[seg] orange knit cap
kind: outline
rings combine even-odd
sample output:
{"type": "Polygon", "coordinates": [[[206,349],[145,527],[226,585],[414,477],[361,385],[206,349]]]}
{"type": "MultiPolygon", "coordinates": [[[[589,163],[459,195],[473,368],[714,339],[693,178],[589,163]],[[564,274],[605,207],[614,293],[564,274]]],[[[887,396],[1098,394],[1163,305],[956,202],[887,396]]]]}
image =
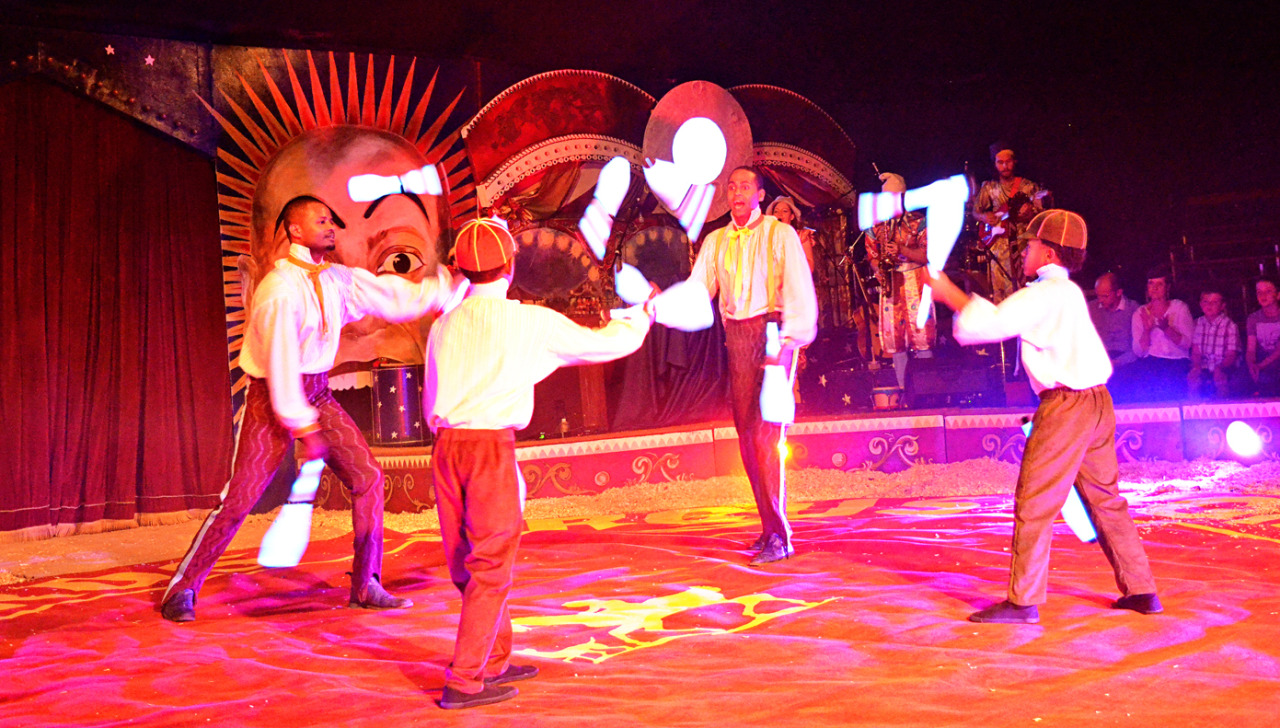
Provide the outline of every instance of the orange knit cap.
{"type": "Polygon", "coordinates": [[[500,268],[513,258],[516,250],[514,239],[503,222],[493,218],[481,218],[466,222],[457,233],[454,251],[457,266],[465,271],[480,272],[500,268]]]}

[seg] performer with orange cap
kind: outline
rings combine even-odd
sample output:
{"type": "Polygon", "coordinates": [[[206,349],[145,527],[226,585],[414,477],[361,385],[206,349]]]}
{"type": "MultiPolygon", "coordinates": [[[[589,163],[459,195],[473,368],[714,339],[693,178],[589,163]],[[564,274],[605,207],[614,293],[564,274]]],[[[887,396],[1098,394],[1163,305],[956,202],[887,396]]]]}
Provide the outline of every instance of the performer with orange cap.
{"type": "Polygon", "coordinates": [[[537,667],[511,665],[512,630],[507,601],[523,519],[525,488],[515,457],[515,431],[528,426],[534,406],[534,385],[562,366],[610,361],[634,352],[642,343],[651,323],[649,312],[640,307],[624,310],[600,330],[589,329],[550,309],[506,299],[515,266],[516,243],[501,220],[485,219],[469,221],[458,232],[455,249],[456,265],[472,284],[464,301],[434,324],[427,341],[424,404],[428,425],[436,436],[432,466],[441,533],[451,578],[463,597],[456,643],[440,705],[446,709],[468,708],[508,700],[518,693],[508,682],[534,678],[537,667]]]}
{"type": "Polygon", "coordinates": [[[932,283],[935,299],[955,310],[954,334],[962,344],[989,343],[1020,336],[1020,352],[1029,379],[1040,400],[1027,441],[1016,489],[1011,572],[1006,599],[968,616],[973,622],[1038,623],[1038,605],[1046,601],[1054,517],[1061,511],[1073,486],[1077,488],[1097,529],[1098,542],[1113,569],[1122,596],[1110,606],[1150,615],[1163,611],[1147,557],[1124,496],[1119,493],[1113,403],[1106,383],[1112,372],[1111,360],[1090,318],[1082,290],[1068,277],[1085,263],[1087,232],[1083,218],[1072,212],[1051,209],[1034,216],[1024,234],[1027,245],[1022,272],[1033,281],[997,305],[979,296],[969,297],[940,272],[932,283]]]}
{"type": "Polygon", "coordinates": [[[376,276],[364,269],[332,264],[325,259],[335,250],[338,221],[328,204],[306,194],[289,200],[278,217],[290,241],[288,256],[276,262],[257,288],[249,314],[239,365],[250,378],[231,476],[219,507],[211,512],[173,576],[163,600],[162,615],[172,622],[195,620],[194,604],[203,581],[267,486],[297,438],[307,460],[324,459],[351,492],[355,552],[349,606],[375,609],[404,608],[412,602],[388,594],[380,583],[382,551],[383,476],[361,432],[329,392],[328,373],[334,366],[343,325],[373,314],[395,322],[412,320],[442,309],[456,291],[452,276],[443,266],[419,284],[395,275],[376,276]]]}

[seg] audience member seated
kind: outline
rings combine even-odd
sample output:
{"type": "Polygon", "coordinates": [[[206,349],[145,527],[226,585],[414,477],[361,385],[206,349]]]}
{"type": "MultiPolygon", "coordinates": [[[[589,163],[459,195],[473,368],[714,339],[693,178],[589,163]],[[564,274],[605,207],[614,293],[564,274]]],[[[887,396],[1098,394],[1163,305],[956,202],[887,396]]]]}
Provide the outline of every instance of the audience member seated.
{"type": "Polygon", "coordinates": [[[1094,287],[1096,298],[1088,303],[1088,308],[1090,317],[1103,342],[1114,369],[1137,361],[1132,346],[1132,317],[1138,306],[1137,302],[1125,296],[1117,275],[1111,271],[1097,277],[1094,287]]]}
{"type": "Polygon", "coordinates": [[[1277,286],[1275,280],[1261,279],[1255,285],[1256,298],[1260,309],[1249,315],[1246,322],[1247,340],[1245,359],[1250,379],[1250,394],[1257,396],[1280,396],[1280,306],[1277,302],[1277,286]]]}
{"type": "Polygon", "coordinates": [[[1230,396],[1240,350],[1239,332],[1236,324],[1226,313],[1223,293],[1216,289],[1209,289],[1202,292],[1199,302],[1203,316],[1196,320],[1190,354],[1190,369],[1187,382],[1190,396],[1194,399],[1209,397],[1224,399],[1230,396]]]}
{"type": "Polygon", "coordinates": [[[1183,399],[1186,395],[1194,321],[1189,308],[1182,300],[1170,299],[1170,271],[1165,265],[1147,272],[1147,304],[1138,308],[1132,320],[1132,347],[1138,360],[1124,369],[1121,379],[1125,385],[1122,389],[1128,400],[1158,401],[1183,399]]]}

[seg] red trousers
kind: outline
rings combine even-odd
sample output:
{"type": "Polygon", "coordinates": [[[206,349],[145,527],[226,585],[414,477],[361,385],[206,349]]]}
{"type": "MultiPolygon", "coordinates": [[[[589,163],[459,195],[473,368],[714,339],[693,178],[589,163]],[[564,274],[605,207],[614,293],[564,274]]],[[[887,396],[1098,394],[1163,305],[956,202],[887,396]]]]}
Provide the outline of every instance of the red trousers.
{"type": "Polygon", "coordinates": [[[1156,587],[1141,540],[1128,511],[1128,503],[1118,490],[1118,466],[1115,451],[1115,415],[1112,401],[1105,384],[1085,390],[1056,389],[1043,391],[1033,421],[1033,429],[1026,445],[1015,496],[1015,527],[1012,548],[1012,563],[1008,599],[1019,606],[1045,603],[1054,520],[1065,502],[1074,483],[1096,528],[1099,543],[1114,572],[1121,595],[1156,593],[1156,587]]]}
{"type": "Polygon", "coordinates": [[[483,680],[506,671],[512,649],[512,626],[506,601],[513,582],[513,569],[523,523],[524,485],[516,462],[513,430],[440,429],[433,450],[432,469],[441,533],[451,579],[462,595],[462,605],[454,654],[446,674],[446,685],[469,694],[483,690],[483,680]]]}
{"type": "MultiPolygon", "coordinates": [[[[785,463],[781,460],[778,445],[783,433],[782,426],[763,421],[760,408],[760,395],[763,382],[766,321],[780,319],[775,315],[765,315],[743,320],[724,319],[730,379],[730,392],[733,417],[739,440],[739,449],[755,500],[765,536],[776,534],[789,546],[791,531],[786,515],[785,463]]],[[[789,375],[793,362],[789,359],[783,363],[789,375]]]]}
{"type": "MultiPolygon", "coordinates": [[[[221,504],[206,519],[171,581],[165,596],[190,588],[198,594],[208,574],[270,482],[294,443],[290,431],[278,422],[271,407],[266,380],[251,379],[247,390],[243,419],[235,452],[232,477],[223,489],[221,504]]],[[[384,492],[382,472],[357,426],[334,399],[328,387],[328,374],[303,375],[304,389],[311,403],[319,412],[319,426],[331,449],[325,461],[351,493],[353,505],[354,559],[352,574],[353,593],[361,593],[364,586],[380,572],[383,546],[382,533],[384,492]]]]}

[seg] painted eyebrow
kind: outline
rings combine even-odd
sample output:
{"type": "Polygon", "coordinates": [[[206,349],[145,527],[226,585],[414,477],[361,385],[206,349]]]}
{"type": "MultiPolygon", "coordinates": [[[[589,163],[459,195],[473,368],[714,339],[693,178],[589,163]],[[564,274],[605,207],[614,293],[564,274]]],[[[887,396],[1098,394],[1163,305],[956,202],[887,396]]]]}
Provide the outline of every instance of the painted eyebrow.
{"type": "Polygon", "coordinates": [[[385,195],[371,202],[363,215],[363,219],[369,219],[381,203],[386,199],[395,195],[402,195],[412,200],[421,211],[429,224],[430,216],[427,211],[424,204],[418,195],[414,193],[406,191],[401,192],[385,195]]]}

